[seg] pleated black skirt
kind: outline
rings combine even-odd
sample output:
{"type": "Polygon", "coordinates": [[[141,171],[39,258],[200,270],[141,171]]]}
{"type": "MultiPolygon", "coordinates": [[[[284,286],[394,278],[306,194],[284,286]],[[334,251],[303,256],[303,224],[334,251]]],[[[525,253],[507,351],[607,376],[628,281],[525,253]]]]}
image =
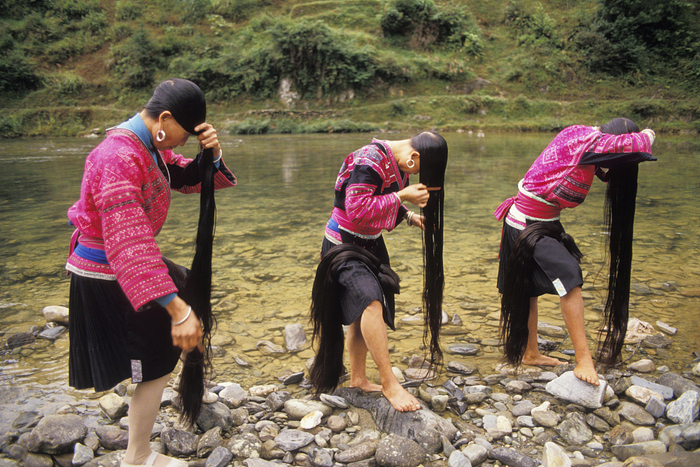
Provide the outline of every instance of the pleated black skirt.
{"type": "Polygon", "coordinates": [[[129,378],[135,383],[154,380],[171,373],[177,364],[181,350],[172,344],[170,316],[165,309],[154,302],[148,303],[136,313],[117,282],[83,277],[73,274],[71,280],[69,304],[69,385],[77,389],[93,388],[97,391],[109,390],[121,382],[129,378]]]}

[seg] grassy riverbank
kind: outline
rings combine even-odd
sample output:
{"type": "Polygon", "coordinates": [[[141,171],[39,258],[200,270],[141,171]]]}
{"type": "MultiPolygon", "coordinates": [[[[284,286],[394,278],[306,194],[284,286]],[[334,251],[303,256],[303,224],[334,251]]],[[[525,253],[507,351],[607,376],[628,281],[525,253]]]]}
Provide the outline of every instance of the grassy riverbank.
{"type": "Polygon", "coordinates": [[[4,51],[0,56],[0,109],[0,137],[49,136],[76,136],[98,133],[135,113],[148,98],[156,82],[171,76],[185,76],[200,84],[207,94],[210,123],[233,134],[410,131],[432,127],[440,131],[555,131],[573,123],[602,123],[615,116],[626,116],[659,132],[696,134],[700,128],[700,58],[694,46],[700,45],[698,6],[686,5],[682,16],[670,17],[667,11],[637,11],[635,17],[614,16],[597,0],[499,1],[361,0],[328,1],[272,0],[166,0],[162,2],[122,0],[115,3],[101,0],[25,0],[6,5],[6,18],[0,22],[4,51]],[[627,37],[611,35],[611,27],[625,20],[627,37]]]}

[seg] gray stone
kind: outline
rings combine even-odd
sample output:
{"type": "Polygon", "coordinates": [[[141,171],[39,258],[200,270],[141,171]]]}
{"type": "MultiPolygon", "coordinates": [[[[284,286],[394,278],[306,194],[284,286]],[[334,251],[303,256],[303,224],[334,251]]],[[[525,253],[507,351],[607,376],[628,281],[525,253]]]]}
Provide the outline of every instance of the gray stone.
{"type": "Polygon", "coordinates": [[[286,391],[276,391],[269,394],[266,399],[266,403],[269,409],[273,412],[279,411],[284,407],[284,403],[292,398],[291,394],[286,391]]]}
{"type": "Polygon", "coordinates": [[[279,426],[274,422],[270,420],[261,420],[255,424],[255,429],[258,433],[258,437],[263,443],[269,440],[273,440],[279,434],[280,430],[279,426]]]}
{"type": "Polygon", "coordinates": [[[605,395],[607,384],[606,380],[601,380],[599,387],[583,381],[576,377],[572,371],[567,371],[558,378],[546,384],[545,389],[551,394],[564,400],[575,403],[584,407],[595,409],[602,407],[605,395]]]}
{"type": "Polygon", "coordinates": [[[531,412],[534,421],[537,425],[549,428],[555,427],[560,421],[560,416],[556,413],[552,411],[548,410],[534,410],[531,412]]]}
{"type": "Polygon", "coordinates": [[[499,461],[503,464],[513,467],[537,467],[538,463],[535,460],[528,457],[514,449],[503,447],[495,448],[491,453],[491,457],[499,461]]]}
{"type": "Polygon", "coordinates": [[[520,394],[529,390],[532,389],[532,385],[524,381],[517,380],[514,380],[507,382],[504,388],[506,392],[511,393],[520,394]]]}
{"type": "Polygon", "coordinates": [[[538,334],[542,334],[550,337],[561,338],[565,337],[567,334],[566,330],[559,326],[552,325],[548,323],[542,321],[538,321],[538,334]]]}
{"type": "Polygon", "coordinates": [[[588,426],[595,430],[599,432],[606,432],[610,430],[610,426],[605,420],[592,413],[590,413],[585,416],[585,420],[588,426]]]}
{"type": "Polygon", "coordinates": [[[74,447],[74,452],[72,460],[72,466],[81,466],[94,459],[94,453],[92,449],[88,447],[81,443],[76,443],[74,447]]]}
{"type": "Polygon", "coordinates": [[[37,425],[39,421],[43,418],[38,412],[34,411],[26,411],[28,412],[23,412],[14,419],[12,423],[12,427],[16,429],[21,433],[23,433],[31,429],[37,425]]]}
{"type": "Polygon", "coordinates": [[[683,429],[680,434],[680,444],[687,450],[696,450],[700,445],[700,422],[696,422],[689,425],[683,426],[683,429]]]}
{"type": "Polygon", "coordinates": [[[672,425],[663,428],[658,435],[658,440],[664,443],[667,447],[676,444],[680,444],[683,439],[681,436],[683,429],[682,425],[672,425]]]}
{"type": "Polygon", "coordinates": [[[636,404],[630,402],[622,401],[617,412],[621,418],[628,420],[636,425],[653,425],[655,421],[654,417],[636,404]]]}
{"type": "Polygon", "coordinates": [[[676,373],[669,372],[663,374],[657,379],[656,383],[665,386],[672,388],[674,392],[674,397],[678,398],[685,392],[689,390],[693,390],[700,393],[700,388],[690,380],[676,373]]]}
{"type": "Polygon", "coordinates": [[[280,432],[280,433],[274,440],[277,445],[282,449],[289,452],[297,450],[309,444],[314,441],[314,436],[313,434],[293,429],[288,429],[280,432]]]}
{"type": "Polygon", "coordinates": [[[233,383],[224,388],[218,395],[228,407],[233,408],[237,408],[246,400],[248,396],[248,392],[243,389],[239,384],[233,383]]]}
{"type": "Polygon", "coordinates": [[[691,424],[698,416],[700,404],[700,394],[695,391],[691,390],[685,392],[676,400],[668,404],[666,412],[666,417],[678,424],[691,424]]]}
{"type": "Polygon", "coordinates": [[[632,432],[632,436],[635,444],[649,441],[653,441],[655,438],[653,430],[647,427],[641,427],[636,429],[632,432]]]}
{"type": "Polygon", "coordinates": [[[477,466],[484,462],[488,457],[489,449],[482,445],[475,442],[466,446],[462,449],[462,453],[468,458],[473,466],[477,466]]]}
{"type": "Polygon", "coordinates": [[[563,450],[563,449],[556,444],[548,441],[544,446],[542,462],[542,467],[571,467],[572,462],[563,450]]]}
{"type": "Polygon", "coordinates": [[[300,323],[295,323],[293,324],[287,324],[284,329],[285,343],[286,347],[288,351],[293,352],[301,350],[306,343],[307,339],[303,327],[300,323]]]}
{"type": "Polygon", "coordinates": [[[344,388],[337,389],[337,394],[346,399],[351,405],[368,410],[372,416],[379,430],[401,436],[409,437],[420,444],[429,454],[437,453],[442,447],[441,437],[444,436],[451,441],[457,433],[457,429],[450,420],[442,417],[429,410],[421,409],[414,412],[397,412],[391,405],[385,397],[378,393],[368,394],[356,388],[344,388]]]}
{"type": "Polygon", "coordinates": [[[36,337],[33,333],[27,332],[15,334],[8,337],[5,345],[7,348],[12,349],[34,343],[36,341],[36,337]]]}
{"type": "Polygon", "coordinates": [[[667,334],[671,335],[675,335],[677,331],[677,328],[671,326],[661,321],[656,320],[656,324],[659,329],[667,334]]]}
{"type": "Polygon", "coordinates": [[[226,446],[235,459],[247,459],[260,457],[263,443],[253,433],[242,433],[231,438],[226,446]]]}
{"type": "Polygon", "coordinates": [[[47,322],[54,322],[64,326],[68,326],[68,322],[69,310],[67,307],[59,306],[47,306],[43,308],[42,313],[47,322]]]}
{"type": "Polygon", "coordinates": [[[659,418],[663,416],[666,410],[667,406],[659,397],[652,396],[649,400],[644,409],[656,418],[659,418]]]}
{"type": "Polygon", "coordinates": [[[326,394],[321,394],[319,398],[324,403],[329,406],[333,408],[348,409],[349,405],[345,399],[339,396],[326,394]]]}
{"type": "Polygon", "coordinates": [[[64,326],[55,326],[45,329],[39,333],[37,337],[49,340],[55,340],[68,329],[64,326]]]}
{"type": "Polygon", "coordinates": [[[220,446],[215,448],[207,458],[205,463],[205,467],[225,467],[233,458],[233,454],[229,450],[222,446],[220,446]]]}
{"type": "Polygon", "coordinates": [[[53,467],[53,459],[49,455],[33,453],[29,453],[24,461],[24,467],[53,467]]]}
{"type": "Polygon", "coordinates": [[[646,405],[652,397],[662,398],[661,394],[658,393],[648,388],[636,385],[633,385],[626,389],[625,393],[629,398],[638,403],[642,405],[646,405]]]}
{"type": "Polygon", "coordinates": [[[624,461],[631,457],[643,456],[651,454],[666,453],[666,445],[660,441],[656,440],[647,442],[623,445],[615,445],[611,447],[613,454],[619,459],[624,461]]]}
{"type": "Polygon", "coordinates": [[[258,458],[247,458],[241,463],[247,467],[280,467],[280,463],[273,462],[258,458]]]}
{"type": "Polygon", "coordinates": [[[226,431],[227,431],[233,426],[233,419],[230,408],[223,402],[218,401],[210,404],[203,404],[199,415],[197,419],[196,423],[202,431],[208,431],[215,427],[219,427],[226,431]]]}
{"type": "Polygon", "coordinates": [[[514,405],[511,411],[514,417],[518,417],[524,415],[530,415],[532,410],[536,407],[532,401],[528,400],[522,400],[514,405]]]}
{"type": "Polygon", "coordinates": [[[453,344],[448,347],[450,352],[461,355],[467,356],[471,355],[475,355],[479,350],[479,346],[475,344],[453,344]]]}
{"type": "Polygon", "coordinates": [[[408,438],[394,434],[390,434],[378,443],[375,455],[378,465],[385,467],[416,467],[426,461],[426,450],[416,442],[408,438]]]}
{"type": "Polygon", "coordinates": [[[647,380],[636,375],[633,375],[630,379],[630,384],[645,387],[661,395],[665,401],[673,398],[674,394],[673,389],[667,386],[655,383],[647,380]]]}
{"type": "Polygon", "coordinates": [[[126,449],[128,441],[128,432],[115,426],[106,425],[96,427],[95,432],[100,439],[100,443],[105,449],[116,450],[126,449]]]}
{"type": "Polygon", "coordinates": [[[569,417],[556,427],[556,431],[567,444],[574,446],[580,446],[588,442],[593,438],[593,434],[587,425],[582,415],[574,412],[569,417]]]}
{"type": "Polygon", "coordinates": [[[223,446],[222,427],[216,426],[204,433],[199,440],[197,446],[197,457],[202,458],[206,458],[210,456],[216,448],[223,446]]]}
{"type": "Polygon", "coordinates": [[[80,416],[72,414],[65,415],[50,415],[43,418],[31,432],[29,435],[30,440],[27,446],[29,451],[51,454],[57,454],[71,451],[76,442],[81,442],[87,433],[87,428],[80,416]]]}
{"type": "Polygon", "coordinates": [[[176,456],[189,456],[197,452],[198,436],[187,431],[177,429],[175,428],[169,427],[164,429],[161,435],[161,441],[165,446],[169,452],[176,456]]]}
{"type": "Polygon", "coordinates": [[[240,426],[246,423],[248,419],[249,415],[248,409],[244,407],[238,407],[240,408],[232,409],[231,412],[232,422],[233,426],[240,426]]]}
{"type": "Polygon", "coordinates": [[[448,464],[447,462],[448,467],[472,467],[472,463],[461,451],[455,450],[449,455],[448,460],[448,464]]]}
{"type": "Polygon", "coordinates": [[[655,371],[656,367],[653,361],[649,359],[641,359],[641,360],[631,363],[628,367],[629,370],[635,371],[643,373],[649,373],[655,371]]]}
{"type": "Polygon", "coordinates": [[[263,354],[267,356],[272,355],[276,355],[283,354],[286,352],[283,347],[268,340],[261,339],[256,344],[257,349],[263,354]]]}
{"type": "Polygon", "coordinates": [[[357,462],[370,458],[375,455],[378,444],[376,441],[371,441],[355,445],[343,451],[336,453],[334,461],[346,464],[357,462]]]}
{"type": "Polygon", "coordinates": [[[518,426],[521,427],[525,427],[532,428],[535,426],[533,417],[531,416],[526,415],[522,415],[517,417],[516,421],[518,426]]]}
{"type": "Polygon", "coordinates": [[[308,455],[309,461],[313,467],[333,467],[333,458],[330,452],[327,450],[317,446],[314,446],[309,450],[308,455]]]}
{"type": "Polygon", "coordinates": [[[476,365],[472,364],[463,364],[459,362],[454,361],[450,361],[446,367],[447,371],[455,373],[462,375],[469,375],[475,372],[477,369],[476,365]]]}
{"type": "Polygon", "coordinates": [[[333,408],[324,403],[319,401],[296,399],[289,399],[284,404],[284,410],[291,419],[296,420],[300,420],[307,415],[315,411],[320,411],[325,416],[331,415],[333,408]]]}

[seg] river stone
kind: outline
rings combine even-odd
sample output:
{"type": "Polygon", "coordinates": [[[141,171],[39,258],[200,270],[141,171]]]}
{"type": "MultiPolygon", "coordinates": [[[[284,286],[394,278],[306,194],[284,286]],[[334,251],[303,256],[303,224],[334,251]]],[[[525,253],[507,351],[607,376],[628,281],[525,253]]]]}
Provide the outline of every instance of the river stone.
{"type": "Polygon", "coordinates": [[[196,453],[197,449],[198,437],[194,434],[187,431],[177,429],[172,427],[169,427],[164,429],[161,435],[161,441],[167,449],[170,452],[176,456],[188,456],[196,453]]]}
{"type": "Polygon", "coordinates": [[[535,423],[541,426],[548,428],[552,428],[556,426],[560,421],[560,416],[556,413],[547,409],[541,409],[539,406],[531,411],[531,414],[535,423]]]}
{"type": "Polygon", "coordinates": [[[690,390],[683,393],[679,398],[674,401],[669,403],[666,410],[666,417],[678,424],[690,424],[698,417],[700,402],[700,394],[694,390],[690,390]]]}
{"type": "Polygon", "coordinates": [[[604,420],[598,416],[592,413],[590,413],[585,416],[585,420],[588,426],[597,431],[603,433],[609,431],[611,428],[609,424],[604,420]]]}
{"type": "Polygon", "coordinates": [[[323,413],[319,410],[314,411],[309,413],[303,417],[300,421],[300,425],[299,425],[302,429],[309,430],[313,429],[321,423],[323,417],[323,413]]]}
{"type": "Polygon", "coordinates": [[[327,405],[334,408],[346,409],[350,406],[345,399],[341,397],[333,395],[325,394],[320,394],[320,400],[327,405]]]}
{"type": "Polygon", "coordinates": [[[280,432],[280,434],[273,439],[277,445],[282,449],[288,452],[297,450],[309,444],[314,441],[314,436],[313,434],[293,429],[288,429],[280,432]]]}
{"type": "Polygon", "coordinates": [[[514,405],[511,411],[512,415],[516,417],[527,415],[531,415],[531,411],[536,407],[532,401],[528,400],[522,400],[514,405]]]}
{"type": "Polygon", "coordinates": [[[445,411],[448,403],[449,397],[448,395],[435,395],[430,399],[431,406],[434,411],[440,413],[445,411]]]}
{"type": "Polygon", "coordinates": [[[617,412],[620,416],[620,417],[625,419],[636,425],[653,425],[655,421],[654,417],[636,404],[626,401],[622,401],[617,412]]]}
{"type": "Polygon", "coordinates": [[[449,351],[456,354],[461,355],[467,356],[474,355],[478,352],[479,346],[475,344],[453,344],[448,347],[449,351]]]}
{"type": "Polygon", "coordinates": [[[115,393],[111,392],[101,397],[98,402],[101,410],[110,420],[117,420],[126,415],[128,409],[128,405],[124,399],[115,393]]]}
{"type": "Polygon", "coordinates": [[[390,434],[384,438],[378,443],[375,456],[378,465],[384,467],[416,467],[426,461],[426,450],[416,442],[411,439],[395,434],[390,434]]]}
{"type": "Polygon", "coordinates": [[[651,441],[655,440],[655,436],[653,430],[647,427],[642,427],[635,429],[632,433],[634,444],[639,443],[651,441]]]}
{"type": "Polygon", "coordinates": [[[224,467],[230,463],[233,458],[233,454],[229,450],[222,446],[217,446],[206,458],[205,467],[224,467]]]}
{"type": "Polygon", "coordinates": [[[542,462],[542,467],[571,467],[572,463],[571,459],[566,454],[561,447],[552,442],[547,442],[544,446],[542,462]]]}
{"type": "Polygon", "coordinates": [[[285,349],[279,345],[272,342],[268,340],[259,340],[256,344],[257,349],[264,355],[268,355],[283,354],[285,353],[285,349]]]}
{"type": "Polygon", "coordinates": [[[43,308],[42,313],[47,322],[54,322],[64,326],[68,326],[69,309],[67,307],[59,306],[48,306],[43,308]]]}
{"type": "Polygon", "coordinates": [[[280,410],[284,407],[284,403],[292,398],[291,394],[287,391],[277,391],[269,394],[266,399],[266,403],[271,412],[276,412],[280,410]]]}
{"type": "Polygon", "coordinates": [[[600,385],[598,386],[585,382],[576,377],[572,370],[564,373],[558,378],[547,383],[545,388],[550,394],[570,402],[589,408],[596,409],[602,407],[608,382],[604,380],[600,380],[600,385]]]}
{"type": "Polygon", "coordinates": [[[343,464],[347,464],[361,461],[370,458],[375,455],[377,449],[378,443],[377,441],[369,441],[371,442],[366,442],[350,447],[344,451],[340,451],[335,454],[335,461],[343,464]]]}
{"type": "Polygon", "coordinates": [[[269,461],[263,459],[257,458],[247,458],[242,462],[245,467],[280,467],[280,463],[269,461]]]}
{"type": "Polygon", "coordinates": [[[557,432],[570,446],[579,446],[588,442],[593,438],[593,434],[587,425],[582,415],[578,413],[574,412],[569,417],[556,427],[557,432]]]}
{"type": "Polygon", "coordinates": [[[332,432],[337,433],[341,432],[347,428],[348,424],[347,417],[343,417],[335,415],[331,415],[327,420],[326,425],[332,432]]]}
{"type": "Polygon", "coordinates": [[[301,420],[307,415],[315,411],[320,411],[324,417],[331,415],[333,409],[329,406],[322,402],[318,401],[298,399],[289,399],[284,404],[284,410],[291,420],[301,420]]]}
{"type": "Polygon", "coordinates": [[[73,447],[76,442],[81,442],[87,433],[87,429],[81,416],[70,414],[66,415],[51,415],[44,417],[28,435],[27,449],[32,452],[51,454],[58,454],[72,451],[73,447]]]}
{"type": "Polygon", "coordinates": [[[463,364],[459,362],[454,361],[450,361],[446,368],[448,372],[456,373],[462,375],[469,375],[473,373],[477,370],[477,366],[473,364],[463,364]]]}
{"type": "Polygon", "coordinates": [[[662,399],[662,395],[648,388],[636,385],[633,385],[626,389],[625,394],[629,397],[634,401],[645,406],[651,398],[655,396],[662,399]]]}
{"type": "Polygon", "coordinates": [[[624,461],[631,457],[643,456],[651,454],[666,453],[666,446],[661,441],[655,440],[653,441],[633,444],[621,445],[615,445],[611,446],[611,450],[616,457],[624,461]]]}
{"type": "Polygon", "coordinates": [[[225,403],[217,401],[211,404],[203,404],[199,415],[196,422],[197,425],[201,430],[206,432],[215,427],[219,427],[226,431],[228,431],[233,424],[233,419],[230,408],[225,403]]]}
{"type": "Polygon", "coordinates": [[[471,462],[461,451],[455,450],[450,453],[447,463],[448,467],[473,467],[471,462]]]}
{"type": "Polygon", "coordinates": [[[66,331],[67,328],[63,326],[56,326],[52,327],[49,327],[40,332],[37,337],[44,339],[51,340],[55,340],[66,331]]]}
{"type": "Polygon", "coordinates": [[[35,411],[27,411],[23,412],[14,419],[12,423],[12,427],[16,429],[21,433],[25,432],[36,426],[43,417],[42,415],[35,411]]]}
{"type": "Polygon", "coordinates": [[[291,352],[294,352],[302,349],[305,344],[306,344],[307,340],[303,327],[300,323],[295,323],[293,324],[287,324],[284,329],[285,343],[287,350],[291,352]]]}
{"type": "Polygon", "coordinates": [[[81,443],[76,443],[74,447],[73,456],[71,462],[73,466],[81,466],[94,459],[94,454],[93,450],[81,443]]]}
{"type": "Polygon", "coordinates": [[[219,392],[219,398],[223,400],[226,405],[231,408],[238,408],[248,397],[248,392],[243,389],[240,385],[236,383],[232,383],[219,392]]]}
{"type": "Polygon", "coordinates": [[[689,390],[700,392],[700,388],[694,383],[691,380],[687,379],[676,373],[670,372],[662,374],[657,380],[656,383],[662,385],[672,388],[674,393],[674,397],[680,397],[685,392],[689,390]]]}
{"type": "Polygon", "coordinates": [[[120,467],[124,453],[124,450],[114,451],[104,455],[96,457],[92,460],[85,464],[84,463],[84,467],[120,467]]]}
{"type": "Polygon", "coordinates": [[[666,333],[666,334],[675,335],[677,331],[677,328],[671,326],[661,321],[656,321],[657,328],[666,333]]]}
{"type": "Polygon", "coordinates": [[[265,385],[258,385],[250,387],[248,391],[251,397],[257,397],[264,398],[273,392],[277,391],[278,387],[273,384],[267,384],[265,385]]]}
{"type": "Polygon", "coordinates": [[[95,432],[99,438],[101,446],[110,450],[117,450],[126,449],[128,442],[128,432],[115,426],[107,425],[103,425],[95,427],[95,432]]]}
{"type": "Polygon", "coordinates": [[[659,384],[649,381],[634,374],[630,379],[630,383],[633,385],[641,386],[649,389],[661,395],[664,400],[668,400],[673,398],[674,392],[672,388],[659,384]]]}
{"type": "Polygon", "coordinates": [[[200,438],[197,444],[197,457],[202,458],[207,458],[218,447],[223,446],[223,439],[221,435],[222,431],[222,427],[216,426],[205,432],[200,438]]]}
{"type": "Polygon", "coordinates": [[[667,406],[664,401],[657,397],[653,395],[649,400],[644,409],[651,414],[656,418],[662,417],[665,413],[667,406]]]}
{"type": "Polygon", "coordinates": [[[656,367],[653,361],[649,359],[641,359],[641,360],[631,363],[628,367],[629,370],[636,371],[642,373],[649,373],[655,371],[656,367]]]}
{"type": "Polygon", "coordinates": [[[360,389],[343,387],[336,390],[336,394],[344,398],[355,407],[366,409],[372,416],[378,429],[384,432],[407,437],[417,442],[429,453],[437,453],[442,447],[441,437],[444,436],[450,440],[454,439],[457,429],[450,420],[442,417],[429,410],[421,409],[414,412],[397,412],[385,397],[380,393],[366,393],[360,389]]]}
{"type": "Polygon", "coordinates": [[[34,334],[30,332],[24,332],[12,335],[7,339],[5,346],[10,349],[17,348],[26,345],[32,344],[37,340],[34,334]]]}
{"type": "Polygon", "coordinates": [[[537,467],[538,463],[536,461],[513,449],[504,447],[500,447],[493,450],[490,454],[493,458],[499,461],[503,464],[513,467],[537,467]]]}
{"type": "Polygon", "coordinates": [[[308,453],[309,461],[313,467],[333,467],[333,458],[330,452],[327,450],[317,446],[315,446],[310,449],[308,453]]]}
{"type": "Polygon", "coordinates": [[[471,464],[475,466],[479,465],[485,461],[488,458],[489,448],[475,442],[464,447],[462,451],[466,457],[470,460],[471,464]]]}
{"type": "Polygon", "coordinates": [[[262,443],[258,437],[251,433],[240,433],[242,434],[232,436],[226,447],[232,454],[234,458],[239,459],[259,458],[262,448],[262,443]]]}
{"type": "Polygon", "coordinates": [[[24,467],[53,467],[54,462],[51,456],[42,454],[33,453],[29,453],[24,460],[24,467]]]}

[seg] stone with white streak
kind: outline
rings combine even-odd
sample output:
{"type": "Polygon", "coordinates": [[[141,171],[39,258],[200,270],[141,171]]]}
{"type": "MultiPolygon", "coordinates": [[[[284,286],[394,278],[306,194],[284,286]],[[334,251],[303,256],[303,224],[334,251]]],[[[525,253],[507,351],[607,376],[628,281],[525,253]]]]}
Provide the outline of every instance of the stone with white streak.
{"type": "Polygon", "coordinates": [[[602,407],[607,387],[607,381],[601,380],[598,386],[586,382],[576,377],[572,370],[564,373],[558,378],[547,383],[545,389],[551,394],[567,401],[572,402],[585,407],[595,409],[602,407]]]}

